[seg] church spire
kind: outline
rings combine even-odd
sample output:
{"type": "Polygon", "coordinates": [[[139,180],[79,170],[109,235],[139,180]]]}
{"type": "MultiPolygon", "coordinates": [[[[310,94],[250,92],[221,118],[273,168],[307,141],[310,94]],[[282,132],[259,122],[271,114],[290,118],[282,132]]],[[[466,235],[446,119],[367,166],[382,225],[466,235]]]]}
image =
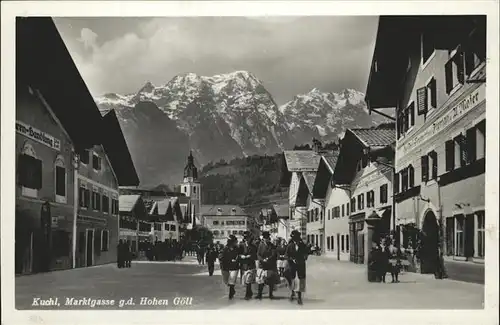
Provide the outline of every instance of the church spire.
{"type": "Polygon", "coordinates": [[[197,180],[197,168],[194,163],[194,158],[192,154],[192,150],[190,150],[190,153],[188,157],[187,163],[184,169],[184,178],[192,178],[193,180],[197,180]]]}

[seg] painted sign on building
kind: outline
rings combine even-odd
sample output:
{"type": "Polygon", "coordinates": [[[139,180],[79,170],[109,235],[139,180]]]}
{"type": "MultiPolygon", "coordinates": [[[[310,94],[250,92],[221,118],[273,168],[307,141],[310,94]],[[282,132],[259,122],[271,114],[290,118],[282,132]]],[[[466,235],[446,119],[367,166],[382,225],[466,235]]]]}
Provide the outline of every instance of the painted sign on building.
{"type": "Polygon", "coordinates": [[[31,139],[47,146],[60,152],[61,144],[60,140],[42,131],[37,129],[32,126],[20,121],[16,121],[16,132],[27,137],[31,139]]]}
{"type": "Polygon", "coordinates": [[[475,108],[486,99],[486,85],[482,85],[458,102],[455,106],[447,110],[447,112],[433,123],[432,124],[423,126],[424,130],[419,130],[418,133],[409,138],[408,141],[399,147],[400,153],[397,155],[402,155],[430,139],[437,134],[445,129],[453,123],[461,118],[473,109],[475,108]]]}

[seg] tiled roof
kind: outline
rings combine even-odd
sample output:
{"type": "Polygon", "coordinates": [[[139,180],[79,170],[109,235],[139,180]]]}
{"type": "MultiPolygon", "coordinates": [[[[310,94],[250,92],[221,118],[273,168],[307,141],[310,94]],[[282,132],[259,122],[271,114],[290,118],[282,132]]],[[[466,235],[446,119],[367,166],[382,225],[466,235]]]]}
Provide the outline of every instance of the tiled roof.
{"type": "Polygon", "coordinates": [[[274,204],[273,207],[278,217],[288,217],[289,213],[289,205],[287,204],[274,204]]]}
{"type": "Polygon", "coordinates": [[[131,212],[136,204],[140,197],[140,195],[120,195],[119,198],[119,211],[122,212],[131,212]]]}
{"type": "Polygon", "coordinates": [[[369,147],[382,147],[390,145],[396,140],[396,133],[394,128],[374,129],[372,128],[368,129],[349,129],[362,143],[369,147]]]}
{"type": "Polygon", "coordinates": [[[222,210],[220,214],[223,216],[227,216],[232,215],[232,209],[236,209],[236,215],[246,215],[242,208],[236,205],[202,205],[201,208],[201,214],[204,215],[217,215],[218,213],[218,209],[222,210]]]}
{"type": "Polygon", "coordinates": [[[284,151],[285,159],[288,171],[316,171],[320,159],[320,155],[316,152],[312,150],[304,150],[298,151],[292,150],[290,151],[284,151]]]}
{"type": "Polygon", "coordinates": [[[305,172],[302,174],[305,182],[309,190],[309,192],[312,192],[316,176],[316,172],[305,172]]]}
{"type": "Polygon", "coordinates": [[[338,152],[335,152],[335,153],[328,155],[323,156],[324,160],[327,164],[331,171],[333,171],[335,168],[338,158],[338,152]]]}

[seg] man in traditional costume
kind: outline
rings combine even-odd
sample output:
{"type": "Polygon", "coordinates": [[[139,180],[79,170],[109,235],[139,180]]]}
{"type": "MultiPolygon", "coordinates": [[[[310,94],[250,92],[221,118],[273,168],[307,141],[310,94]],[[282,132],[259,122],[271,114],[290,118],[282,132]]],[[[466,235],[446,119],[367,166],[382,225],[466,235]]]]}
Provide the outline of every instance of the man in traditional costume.
{"type": "Polygon", "coordinates": [[[218,254],[214,245],[215,244],[210,244],[208,247],[206,255],[206,259],[208,267],[209,276],[212,276],[214,272],[214,268],[215,262],[217,258],[218,254]]]}
{"type": "Polygon", "coordinates": [[[239,246],[239,256],[241,277],[241,281],[246,287],[245,301],[251,299],[253,294],[252,289],[252,284],[255,283],[256,273],[256,269],[257,249],[252,242],[252,237],[249,231],[245,231],[242,241],[239,246]]]}
{"type": "Polygon", "coordinates": [[[239,254],[237,244],[237,239],[234,235],[230,235],[228,239],[227,244],[222,251],[219,257],[221,265],[221,270],[224,284],[226,284],[229,288],[229,299],[233,299],[235,292],[235,286],[238,274],[239,268],[239,260],[238,262],[239,254]]]}
{"type": "Polygon", "coordinates": [[[291,236],[291,240],[287,246],[286,253],[286,258],[288,262],[288,266],[292,285],[291,288],[291,293],[290,300],[293,301],[296,292],[298,297],[298,304],[302,306],[302,293],[304,293],[306,288],[306,261],[308,257],[308,248],[302,240],[301,235],[297,230],[293,230],[291,236]]]}
{"type": "Polygon", "coordinates": [[[257,299],[262,299],[262,292],[265,284],[269,285],[269,298],[274,299],[273,293],[276,280],[277,268],[277,255],[276,248],[273,244],[270,237],[270,233],[265,230],[262,234],[263,240],[260,242],[257,253],[257,257],[259,262],[259,267],[257,271],[257,276],[258,292],[257,299]]]}

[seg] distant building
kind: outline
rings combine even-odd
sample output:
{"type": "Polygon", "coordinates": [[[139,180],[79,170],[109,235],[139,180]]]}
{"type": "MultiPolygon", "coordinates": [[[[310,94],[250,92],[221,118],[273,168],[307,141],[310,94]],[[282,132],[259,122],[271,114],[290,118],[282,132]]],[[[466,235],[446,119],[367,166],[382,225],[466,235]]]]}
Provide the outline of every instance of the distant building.
{"type": "Polygon", "coordinates": [[[188,209],[187,229],[190,229],[197,224],[201,224],[201,204],[202,200],[201,191],[201,183],[198,182],[198,172],[197,168],[194,163],[194,158],[191,151],[184,169],[184,174],[183,181],[180,185],[181,193],[190,198],[188,209]]]}
{"type": "Polygon", "coordinates": [[[189,218],[188,206],[189,204],[189,198],[182,196],[177,197],[172,197],[166,198],[160,201],[155,201],[148,212],[151,218],[154,222],[153,240],[156,241],[175,240],[179,241],[181,237],[182,228],[186,223],[187,218],[189,218]]]}
{"type": "Polygon", "coordinates": [[[203,219],[202,225],[209,229],[212,233],[214,237],[214,242],[220,241],[218,242],[225,244],[229,235],[235,235],[240,241],[242,238],[245,231],[253,231],[257,228],[257,224],[254,218],[244,212],[243,209],[235,205],[202,205],[201,207],[202,221],[203,219]]]}
{"type": "Polygon", "coordinates": [[[377,113],[379,108],[395,108],[397,131],[395,166],[397,174],[395,178],[396,224],[401,233],[401,246],[416,246],[415,229],[422,231],[421,244],[421,272],[434,273],[439,248],[444,253],[446,264],[460,269],[466,260],[466,267],[477,267],[484,270],[485,244],[485,197],[486,111],[486,16],[430,16],[412,17],[382,16],[379,23],[366,98],[370,110],[377,113]]]}
{"type": "Polygon", "coordinates": [[[152,230],[153,224],[148,219],[148,215],[143,201],[140,195],[134,194],[136,195],[120,195],[119,200],[120,226],[120,234],[119,239],[130,243],[133,252],[139,252],[139,242],[144,241],[152,241],[152,230]]]}

